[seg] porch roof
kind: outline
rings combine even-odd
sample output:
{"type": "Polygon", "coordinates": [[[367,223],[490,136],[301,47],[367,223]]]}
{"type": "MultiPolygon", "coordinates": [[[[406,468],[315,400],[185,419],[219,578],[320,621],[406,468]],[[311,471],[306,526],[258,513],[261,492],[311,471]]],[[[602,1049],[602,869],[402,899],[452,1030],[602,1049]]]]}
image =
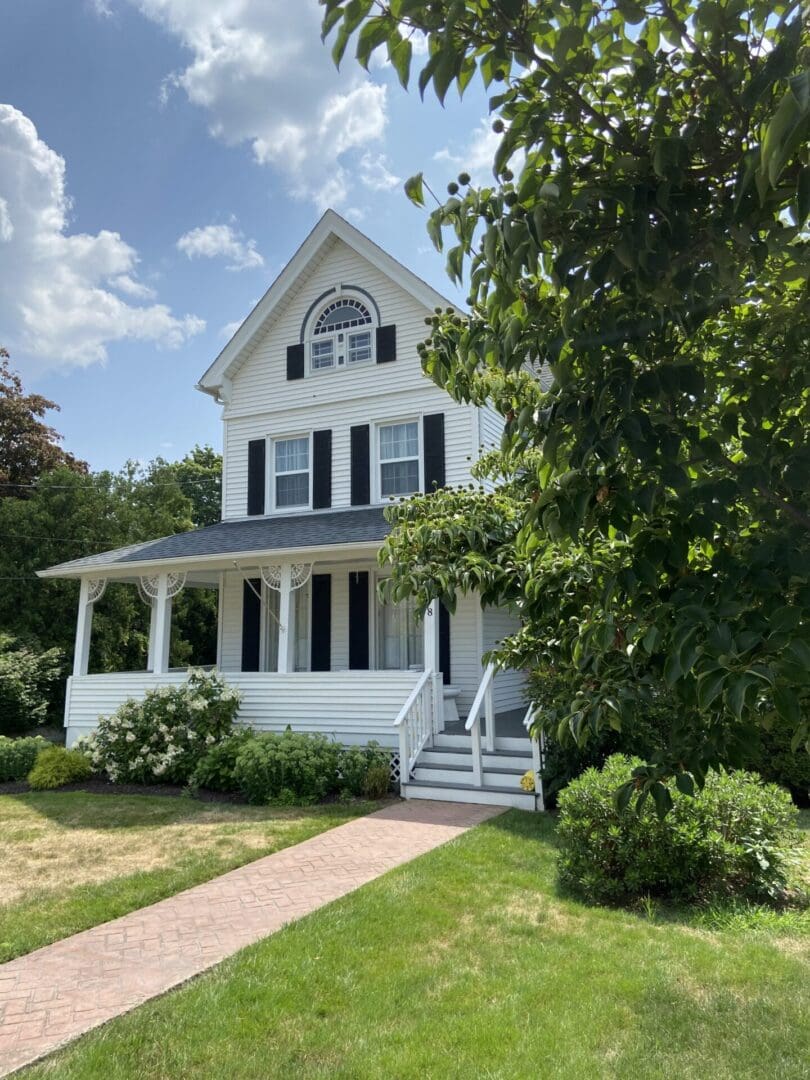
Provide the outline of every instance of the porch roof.
{"type": "Polygon", "coordinates": [[[272,516],[222,521],[218,524],[61,563],[38,572],[40,577],[78,577],[93,571],[119,571],[163,562],[194,564],[233,557],[256,556],[314,548],[330,549],[339,546],[366,546],[378,544],[387,536],[391,527],[384,517],[384,507],[376,506],[336,511],[316,511],[284,516],[272,516]]]}

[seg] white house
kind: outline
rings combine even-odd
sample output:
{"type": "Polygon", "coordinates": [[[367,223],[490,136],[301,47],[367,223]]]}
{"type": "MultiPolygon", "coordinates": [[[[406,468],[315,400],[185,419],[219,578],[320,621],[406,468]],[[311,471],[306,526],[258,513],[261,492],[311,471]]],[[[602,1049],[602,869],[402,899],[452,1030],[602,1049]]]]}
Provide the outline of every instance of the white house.
{"type": "Polygon", "coordinates": [[[376,556],[389,528],[382,511],[391,498],[470,481],[470,464],[500,437],[502,421],[493,409],[458,405],[423,375],[416,345],[426,336],[425,317],[449,302],[331,210],[326,213],[197,385],[223,407],[224,443],[222,522],[210,527],[67,562],[42,571],[40,576],[81,579],[73,676],[68,681],[65,717],[68,745],[127,698],[186,676],[168,668],[171,600],[182,588],[215,587],[219,594],[217,667],[243,694],[239,720],[262,730],[325,731],[345,744],[376,740],[392,749],[404,796],[500,803],[535,808],[542,796],[522,791],[519,780],[533,762],[532,745],[521,722],[526,709],[523,674],[483,669],[481,656],[516,624],[514,615],[499,609],[482,610],[476,596],[461,598],[454,616],[435,603],[421,622],[408,604],[380,604],[376,587],[383,573],[376,556]],[[93,607],[109,581],[132,583],[152,609],[147,671],[110,674],[87,674],[93,607]]]}

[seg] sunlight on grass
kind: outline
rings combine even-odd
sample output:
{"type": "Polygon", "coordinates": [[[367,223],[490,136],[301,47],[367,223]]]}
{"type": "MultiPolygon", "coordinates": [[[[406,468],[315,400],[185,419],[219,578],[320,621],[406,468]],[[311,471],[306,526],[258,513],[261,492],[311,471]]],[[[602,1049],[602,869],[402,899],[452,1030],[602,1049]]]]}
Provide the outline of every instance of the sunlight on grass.
{"type": "Polygon", "coordinates": [[[515,1078],[695,1078],[804,1080],[810,1053],[810,937],[790,913],[770,914],[767,932],[752,934],[739,926],[712,930],[687,911],[648,915],[588,906],[559,895],[555,885],[553,820],[512,812],[395,871],[243,952],[195,982],[110,1024],[25,1075],[26,1080],[56,1075],[62,1080],[135,1080],[143,1075],[197,1080],[221,1074],[239,1080],[274,1078],[515,1078]]]}
{"type": "Polygon", "coordinates": [[[0,962],[177,892],[247,862],[290,845],[378,807],[374,804],[358,804],[301,809],[258,807],[163,797],[94,795],[77,792],[55,792],[0,797],[0,962]]]}

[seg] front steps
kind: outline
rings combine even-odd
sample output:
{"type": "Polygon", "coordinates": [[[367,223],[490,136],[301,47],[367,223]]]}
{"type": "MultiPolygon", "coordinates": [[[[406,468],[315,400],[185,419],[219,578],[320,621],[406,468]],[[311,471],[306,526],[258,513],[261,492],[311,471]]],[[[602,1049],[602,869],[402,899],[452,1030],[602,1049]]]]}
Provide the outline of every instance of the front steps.
{"type": "Polygon", "coordinates": [[[472,784],[472,750],[469,736],[440,734],[434,738],[434,745],[421,751],[410,780],[401,784],[402,796],[407,799],[422,799],[505,806],[531,811],[542,808],[538,794],[524,791],[520,786],[521,777],[533,767],[531,748],[528,739],[512,738],[495,738],[495,752],[482,751],[482,788],[472,784]]]}

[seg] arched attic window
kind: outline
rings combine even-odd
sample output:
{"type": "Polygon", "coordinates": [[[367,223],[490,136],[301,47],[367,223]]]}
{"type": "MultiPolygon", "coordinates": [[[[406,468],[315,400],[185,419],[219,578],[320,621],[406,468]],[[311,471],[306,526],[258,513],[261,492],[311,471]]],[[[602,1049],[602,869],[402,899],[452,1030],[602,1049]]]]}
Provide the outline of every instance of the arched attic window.
{"type": "Polygon", "coordinates": [[[374,358],[375,320],[367,306],[360,300],[351,296],[342,296],[328,302],[319,312],[310,324],[311,328],[309,351],[310,370],[314,372],[372,362],[374,358]]]}

